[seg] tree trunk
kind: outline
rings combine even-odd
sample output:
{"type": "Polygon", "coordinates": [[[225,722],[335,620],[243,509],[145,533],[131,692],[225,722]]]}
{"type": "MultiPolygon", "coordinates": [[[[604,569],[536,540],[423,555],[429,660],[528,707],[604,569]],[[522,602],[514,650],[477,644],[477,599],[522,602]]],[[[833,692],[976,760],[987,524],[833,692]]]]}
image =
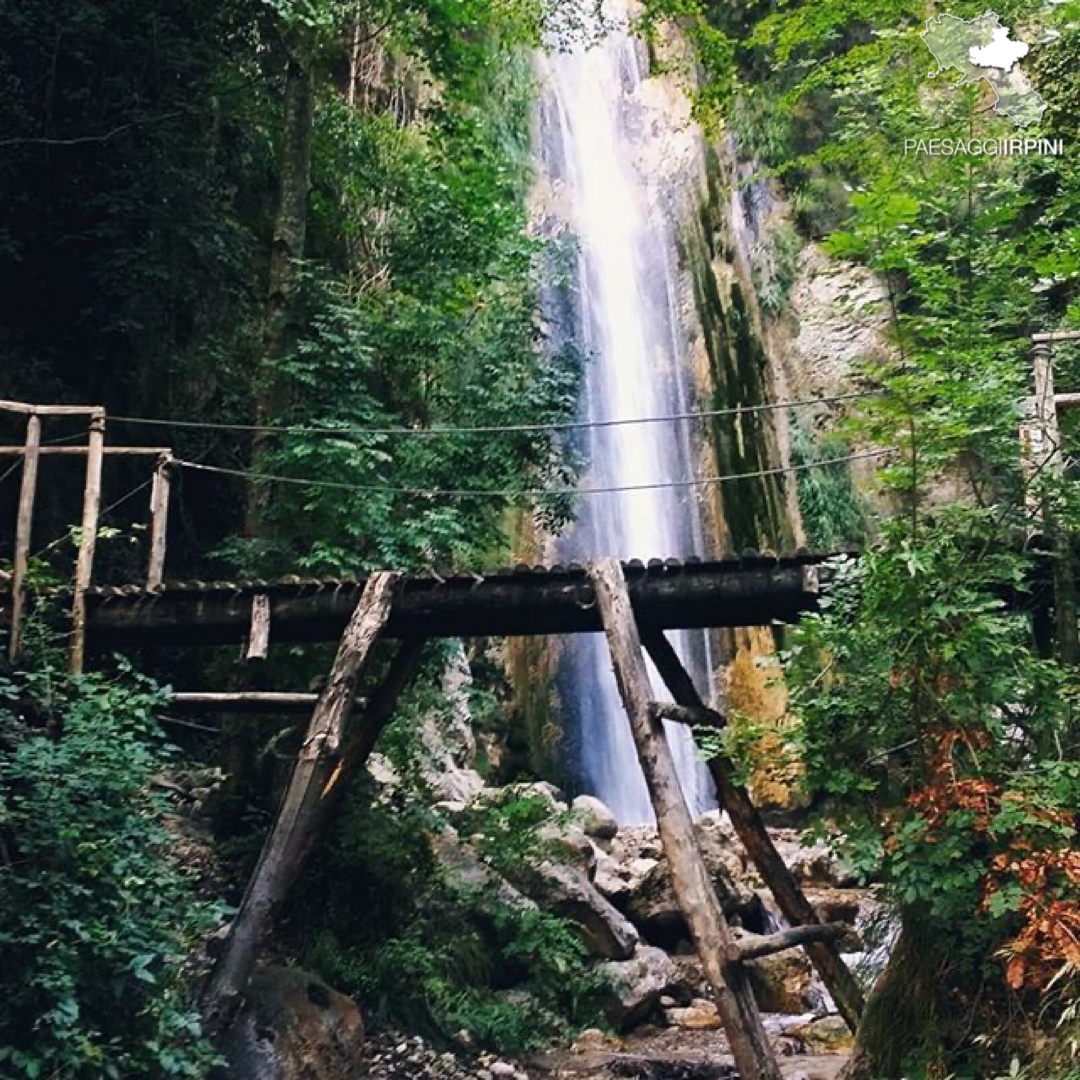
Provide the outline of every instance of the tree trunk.
{"type": "MultiPolygon", "coordinates": [[[[943,976],[943,967],[947,967],[929,935],[920,933],[918,927],[905,923],[892,949],[888,963],[880,975],[868,999],[852,1055],[838,1080],[901,1080],[912,1057],[917,1055],[929,1062],[942,1057],[942,1036],[947,1026],[942,1018],[953,1012],[953,1023],[968,1024],[967,1015],[956,1016],[942,997],[947,980],[943,976]]],[[[925,1075],[940,1075],[929,1071],[925,1075]]]]}
{"type": "MultiPolygon", "coordinates": [[[[727,757],[719,756],[709,760],[708,765],[716,786],[719,802],[728,815],[745,849],[775,898],[784,917],[794,926],[811,926],[819,924],[817,914],[777,850],[758,811],[745,788],[736,783],[733,763],[727,757]]],[[[864,1006],[863,995],[853,975],[844,962],[834,941],[812,941],[805,944],[806,951],[850,1029],[856,1031],[864,1006]]],[[[705,708],[705,704],[670,643],[660,630],[645,635],[645,644],[655,665],[678,704],[696,712],[705,708]]]]}
{"type": "Polygon", "coordinates": [[[745,968],[739,959],[738,946],[727,924],[696,841],[692,819],[686,806],[661,721],[652,708],[652,695],[637,626],[619,561],[605,558],[592,566],[590,571],[619,686],[653,806],[663,847],[670,866],[674,892],[715,996],[717,1007],[742,1080],[781,1080],[780,1070],[766,1034],[745,968]]]}
{"type": "MultiPolygon", "coordinates": [[[[279,157],[279,189],[269,259],[264,317],[263,362],[256,376],[255,397],[257,423],[266,424],[284,405],[281,381],[274,369],[288,347],[287,314],[295,283],[295,262],[304,256],[311,177],[312,140],[314,121],[314,83],[311,57],[299,42],[290,45],[284,88],[284,121],[279,157]]],[[[268,499],[266,489],[252,484],[248,496],[245,531],[248,536],[258,535],[268,499]]],[[[252,445],[252,460],[255,465],[265,453],[266,433],[255,432],[252,445]]]]}
{"type": "Polygon", "coordinates": [[[343,754],[344,727],[359,680],[388,617],[396,574],[380,573],[371,576],[341,641],[327,684],[317,704],[273,828],[266,841],[239,908],[229,928],[221,956],[211,972],[202,998],[209,1030],[219,1031],[229,1024],[254,964],[262,941],[308,850],[321,817],[321,800],[334,785],[343,754]]]}

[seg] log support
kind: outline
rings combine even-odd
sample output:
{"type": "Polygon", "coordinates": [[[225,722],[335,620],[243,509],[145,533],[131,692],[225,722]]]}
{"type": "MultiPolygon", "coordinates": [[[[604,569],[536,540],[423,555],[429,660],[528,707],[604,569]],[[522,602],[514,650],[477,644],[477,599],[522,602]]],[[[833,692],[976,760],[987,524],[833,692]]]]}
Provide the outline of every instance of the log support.
{"type": "Polygon", "coordinates": [[[23,453],[21,486],[17,514],[13,568],[11,621],[9,645],[9,658],[13,664],[18,660],[21,652],[23,623],[26,599],[26,577],[28,569],[40,450],[41,422],[37,414],[31,414],[28,420],[25,447],[23,453]]]}
{"type": "Polygon", "coordinates": [[[240,691],[236,692],[174,692],[169,701],[171,709],[187,714],[223,713],[230,714],[310,714],[318,701],[318,695],[313,693],[268,692],[256,691],[240,691]]]}
{"type": "Polygon", "coordinates": [[[74,586],[72,613],[72,639],[70,659],[70,670],[77,675],[83,671],[86,643],[87,591],[91,584],[100,510],[105,431],[105,410],[97,410],[91,417],[90,423],[83,508],[74,586]]]}
{"type": "Polygon", "coordinates": [[[673,887],[709,982],[740,1076],[745,1080],[781,1080],[780,1070],[766,1033],[736,941],[724,917],[696,841],[692,820],[682,794],[671,753],[661,722],[651,707],[651,690],[637,625],[620,563],[612,558],[594,563],[590,571],[618,683],[657,820],[658,829],[671,871],[673,887]]]}
{"type": "Polygon", "coordinates": [[[147,576],[147,589],[154,589],[160,586],[163,580],[170,501],[170,492],[174,461],[171,452],[165,452],[159,458],[155,469],[152,486],[150,506],[151,521],[150,526],[150,549],[147,576]]]}
{"type": "Polygon", "coordinates": [[[246,654],[246,660],[265,660],[268,654],[271,618],[269,597],[265,594],[257,594],[252,598],[251,623],[246,654]]]}
{"type": "Polygon", "coordinates": [[[231,1020],[255,963],[262,942],[310,847],[322,816],[324,800],[337,784],[345,751],[345,724],[360,680],[389,617],[396,574],[380,573],[371,575],[339,645],[327,685],[320,696],[276,818],[236,914],[229,927],[221,951],[204,987],[202,1004],[209,1030],[219,1033],[231,1020]]]}
{"type": "MultiPolygon", "coordinates": [[[[736,782],[734,765],[728,757],[718,756],[708,762],[720,804],[727,814],[746,851],[772,893],[785,919],[794,927],[821,926],[818,916],[775,846],[758,811],[745,788],[736,782]]],[[[855,1032],[864,1008],[863,994],[852,973],[843,960],[834,940],[816,940],[812,937],[804,942],[808,954],[849,1028],[855,1032]]],[[[646,634],[645,643],[650,657],[677,703],[694,710],[701,710],[705,705],[691,678],[671,644],[660,630],[646,634]]]]}

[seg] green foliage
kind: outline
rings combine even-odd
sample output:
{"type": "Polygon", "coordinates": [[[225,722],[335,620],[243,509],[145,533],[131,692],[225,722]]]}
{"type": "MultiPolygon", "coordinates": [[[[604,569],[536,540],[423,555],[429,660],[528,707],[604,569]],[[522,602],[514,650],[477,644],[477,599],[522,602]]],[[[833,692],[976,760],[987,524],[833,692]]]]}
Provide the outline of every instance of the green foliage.
{"type": "Polygon", "coordinates": [[[0,1072],[13,1077],[202,1077],[214,1059],[188,996],[188,955],[217,921],[217,911],[196,897],[193,884],[175,863],[175,839],[165,826],[165,805],[152,789],[153,779],[171,760],[153,717],[163,698],[153,686],[128,674],[117,680],[95,675],[71,680],[49,665],[0,680],[0,838],[4,865],[0,869],[0,941],[5,959],[0,978],[0,1072]]]}
{"type": "Polygon", "coordinates": [[[752,259],[752,277],[755,293],[765,316],[775,319],[783,314],[797,275],[799,254],[802,248],[802,241],[795,229],[786,221],[771,222],[761,244],[754,248],[752,259]]]}
{"type": "MultiPolygon", "coordinates": [[[[389,1016],[440,1041],[452,1040],[463,1028],[480,1044],[504,1052],[522,1052],[597,1021],[594,999],[600,983],[588,969],[584,945],[562,920],[534,908],[516,906],[479,887],[448,880],[434,857],[432,834],[445,827],[417,802],[399,792],[390,802],[380,802],[366,783],[351,791],[347,810],[317,862],[317,871],[298,903],[304,930],[304,958],[336,985],[357,996],[377,1016],[389,1016]]],[[[494,870],[508,870],[545,851],[534,830],[549,814],[541,800],[509,798],[505,803],[472,814],[458,823],[461,832],[494,870]]]]}
{"type": "MultiPolygon", "coordinates": [[[[813,550],[834,551],[857,547],[866,539],[868,530],[867,511],[854,486],[849,463],[840,463],[800,472],[797,477],[797,491],[800,512],[808,543],[813,550]]],[[[790,423],[791,441],[791,459],[794,466],[846,457],[851,453],[850,444],[840,435],[825,435],[816,439],[794,418],[790,423]]]]}
{"type": "MultiPolygon", "coordinates": [[[[874,175],[850,199],[848,222],[827,241],[833,255],[867,264],[885,285],[891,310],[893,356],[864,370],[882,392],[861,409],[852,434],[894,452],[878,476],[895,512],[857,566],[842,566],[821,611],[799,625],[788,665],[808,793],[846,845],[851,862],[869,878],[887,883],[906,928],[917,930],[925,977],[937,988],[908,1039],[927,1075],[942,1069],[985,1075],[1025,1052],[1022,1032],[1008,1022],[1011,993],[1034,998],[1070,961],[1049,939],[1077,917],[1078,890],[1067,870],[1076,858],[1077,696],[1074,674],[1039,653],[1025,599],[1045,563],[1022,544],[1031,529],[1027,497],[1034,492],[1051,498],[1075,528],[1075,502],[1043,476],[1030,490],[1018,471],[1017,413],[1030,363],[1025,335],[1046,316],[1046,290],[1033,288],[1044,271],[1069,279],[1068,237],[1040,225],[1057,210],[1064,189],[1028,164],[944,158],[874,175]]],[[[884,1031],[866,1035],[883,1076],[900,1067],[896,1041],[884,1031]]],[[[978,124],[971,100],[959,103],[978,124]]]]}

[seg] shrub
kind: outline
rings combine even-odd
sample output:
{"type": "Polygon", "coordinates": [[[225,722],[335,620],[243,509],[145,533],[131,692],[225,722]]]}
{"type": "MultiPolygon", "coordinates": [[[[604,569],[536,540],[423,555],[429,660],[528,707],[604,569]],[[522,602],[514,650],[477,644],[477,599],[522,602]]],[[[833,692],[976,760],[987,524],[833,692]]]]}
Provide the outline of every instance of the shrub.
{"type": "Polygon", "coordinates": [[[168,762],[168,751],[153,722],[160,699],[148,683],[94,675],[71,680],[50,669],[0,681],[0,946],[6,959],[0,970],[0,1072],[7,1076],[85,1078],[200,1077],[214,1059],[186,993],[186,956],[216,920],[213,908],[197,900],[191,880],[174,864],[173,840],[163,823],[163,802],[152,792],[152,777],[168,762]],[[26,715],[50,716],[49,731],[27,725],[26,715]]]}

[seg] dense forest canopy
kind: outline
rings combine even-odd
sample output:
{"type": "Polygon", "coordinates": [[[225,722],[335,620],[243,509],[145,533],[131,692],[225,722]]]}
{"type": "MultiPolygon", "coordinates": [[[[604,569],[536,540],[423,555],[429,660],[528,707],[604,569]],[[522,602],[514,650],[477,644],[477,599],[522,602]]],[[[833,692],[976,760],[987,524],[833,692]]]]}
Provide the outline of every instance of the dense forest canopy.
{"type": "MultiPolygon", "coordinates": [[[[833,567],[820,609],[779,636],[790,707],[779,730],[733,714],[727,732],[699,731],[699,753],[747,782],[779,763],[798,791],[778,818],[827,844],[884,913],[879,960],[846,1078],[1079,1077],[1080,865],[1076,836],[1080,778],[1075,600],[1076,412],[1061,412],[1061,444],[1032,471],[1017,450],[1032,382],[1031,335],[1080,326],[1079,13],[1075,4],[1006,0],[993,10],[1031,48],[1023,67],[1048,104],[1033,133],[1064,145],[1060,155],[904,155],[927,131],[980,140],[1013,134],[981,85],[937,77],[921,33],[938,8],[918,0],[644,0],[631,15],[651,75],[681,85],[702,132],[703,185],[723,208],[764,190],[777,206],[741,264],[730,226],[705,262],[707,274],[743,276],[750,300],[723,325],[755,339],[754,363],[793,345],[799,291],[817,264],[879,289],[882,346],[855,363],[842,390],[860,393],[829,426],[793,428],[776,483],[812,546],[864,550],[833,567]],[[852,466],[862,451],[881,455],[856,483],[852,466]]],[[[535,227],[536,50],[594,49],[614,23],[560,0],[142,0],[26,0],[0,7],[0,399],[104,406],[111,444],[166,445],[194,467],[179,474],[169,541],[170,571],[199,577],[484,570],[535,550],[580,510],[571,490],[588,464],[572,434],[591,349],[551,332],[550,293],[581,297],[566,243],[535,227]]],[[[177,720],[166,683],[321,692],[331,649],[285,645],[268,666],[242,669],[226,652],[98,658],[91,673],[67,674],[65,602],[44,588],[69,581],[83,477],[59,459],[43,464],[30,573],[35,601],[20,662],[0,667],[0,1075],[35,1077],[226,1076],[225,1051],[200,1017],[197,993],[251,873],[303,738],[303,721],[222,717],[219,725],[177,720]]],[[[529,703],[550,667],[487,640],[427,644],[371,767],[350,778],[281,914],[271,950],[357,999],[372,1027],[412,1033],[464,1056],[564,1045],[585,1028],[631,1026],[604,1009],[623,940],[596,950],[565,894],[549,905],[511,901],[551,865],[593,881],[612,865],[611,837],[588,839],[549,781],[560,718],[529,703]],[[447,791],[466,757],[481,789],[447,791]]],[[[141,575],[146,469],[120,460],[106,472],[96,576],[106,582],[141,575]]],[[[749,933],[766,927],[760,899],[732,890],[721,906],[749,933]]],[[[1059,391],[1080,392],[1080,348],[1062,343],[1052,353],[1059,391]]],[[[20,469],[0,458],[0,514],[14,522],[20,469]]],[[[671,920],[643,920],[650,950],[680,940],[671,920]]],[[[63,418],[46,433],[60,446],[85,436],[85,420],[63,418]]],[[[26,418],[0,414],[2,441],[22,444],[26,418]]],[[[375,649],[373,687],[395,670],[392,651],[375,649]]],[[[948,11],[971,21],[984,7],[959,0],[948,11]]]]}

